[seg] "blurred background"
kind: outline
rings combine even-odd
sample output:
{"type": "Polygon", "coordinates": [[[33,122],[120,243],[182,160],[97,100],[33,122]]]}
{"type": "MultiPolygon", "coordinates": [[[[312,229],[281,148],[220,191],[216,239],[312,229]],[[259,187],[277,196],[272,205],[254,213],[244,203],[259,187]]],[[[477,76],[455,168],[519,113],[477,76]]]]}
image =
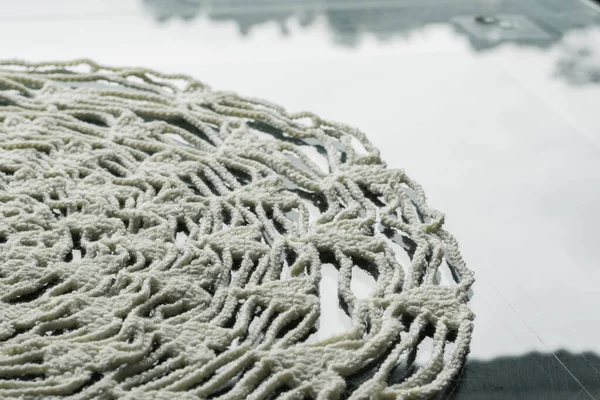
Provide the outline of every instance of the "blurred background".
{"type": "MultiPolygon", "coordinates": [[[[360,128],[380,150],[390,168],[402,168],[426,189],[430,205],[446,213],[448,230],[459,239],[465,259],[477,278],[470,305],[477,316],[471,351],[464,373],[441,398],[466,399],[600,399],[600,316],[600,266],[597,258],[600,218],[600,3],[592,0],[313,0],[0,0],[0,30],[2,57],[34,61],[55,61],[86,57],[110,66],[141,66],[172,73],[187,73],[219,90],[232,90],[246,96],[265,98],[292,111],[309,110],[324,117],[360,128]]],[[[331,333],[344,328],[334,295],[332,307],[322,309],[331,333]]]]}

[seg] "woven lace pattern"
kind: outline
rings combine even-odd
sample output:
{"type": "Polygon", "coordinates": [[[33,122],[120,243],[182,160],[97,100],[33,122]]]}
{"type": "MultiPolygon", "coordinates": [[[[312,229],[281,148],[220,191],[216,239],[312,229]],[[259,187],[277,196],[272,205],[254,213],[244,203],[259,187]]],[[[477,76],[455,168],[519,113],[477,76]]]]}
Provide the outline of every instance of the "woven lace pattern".
{"type": "Polygon", "coordinates": [[[467,306],[472,277],[461,256],[456,240],[443,229],[444,215],[428,206],[422,188],[401,170],[387,168],[376,149],[359,130],[306,112],[295,114],[261,100],[213,90],[186,75],[167,75],[145,69],[106,68],[85,60],[62,63],[32,64],[14,61],[0,63],[0,398],[46,399],[61,398],[86,399],[181,399],[426,398],[446,388],[462,367],[471,338],[473,315],[467,306]],[[324,266],[333,266],[338,275],[336,300],[352,324],[345,332],[325,337],[316,335],[323,324],[320,287],[324,266]],[[358,296],[353,289],[358,270],[367,272],[375,284],[367,295],[358,296]],[[410,366],[425,339],[433,343],[423,364],[410,366]],[[442,269],[451,273],[450,282],[441,280],[442,269]]]}

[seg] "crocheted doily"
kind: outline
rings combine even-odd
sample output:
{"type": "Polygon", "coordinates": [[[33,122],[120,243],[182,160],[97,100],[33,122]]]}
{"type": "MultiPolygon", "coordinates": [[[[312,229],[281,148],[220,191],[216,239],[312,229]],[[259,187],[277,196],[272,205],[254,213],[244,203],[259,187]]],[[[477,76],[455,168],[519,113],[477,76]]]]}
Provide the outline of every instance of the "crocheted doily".
{"type": "Polygon", "coordinates": [[[263,398],[425,398],[445,388],[461,369],[470,343],[473,315],[466,306],[473,278],[462,259],[455,239],[442,228],[443,215],[427,206],[422,188],[401,170],[387,169],[379,154],[359,130],[306,113],[292,114],[271,103],[214,90],[185,75],[166,75],[144,69],[112,69],[87,61],[33,64],[12,61],[0,64],[0,398],[128,398],[132,399],[263,398]],[[346,331],[325,337],[318,332],[331,321],[321,320],[323,269],[336,270],[339,305],[352,323],[346,331]],[[358,295],[355,291],[358,275],[373,280],[372,291],[358,295]],[[428,340],[433,344],[420,365],[422,345],[428,340]]]}

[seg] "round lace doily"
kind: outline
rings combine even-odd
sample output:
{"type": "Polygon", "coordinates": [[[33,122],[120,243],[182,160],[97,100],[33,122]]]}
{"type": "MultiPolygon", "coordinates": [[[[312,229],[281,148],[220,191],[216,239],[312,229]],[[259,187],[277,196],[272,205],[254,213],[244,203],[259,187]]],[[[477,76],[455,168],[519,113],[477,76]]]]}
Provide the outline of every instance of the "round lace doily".
{"type": "Polygon", "coordinates": [[[185,75],[166,75],[144,69],[112,69],[87,61],[33,64],[12,61],[0,64],[0,397],[102,399],[301,398],[425,398],[446,388],[463,364],[471,338],[473,315],[466,306],[473,277],[462,260],[456,241],[443,227],[443,215],[427,206],[423,189],[401,170],[387,169],[379,154],[360,131],[306,112],[294,114],[264,101],[216,91],[185,75]],[[322,318],[323,272],[327,267],[337,275],[337,301],[350,324],[345,331],[323,336],[323,328],[333,322],[322,318]],[[370,287],[358,294],[356,286],[370,287]]]}

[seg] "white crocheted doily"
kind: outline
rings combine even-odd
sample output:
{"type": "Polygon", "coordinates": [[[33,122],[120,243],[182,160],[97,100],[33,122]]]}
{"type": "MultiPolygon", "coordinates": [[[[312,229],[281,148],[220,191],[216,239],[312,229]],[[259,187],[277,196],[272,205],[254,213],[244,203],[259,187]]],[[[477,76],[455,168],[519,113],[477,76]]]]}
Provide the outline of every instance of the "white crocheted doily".
{"type": "Polygon", "coordinates": [[[447,386],[462,366],[470,342],[473,316],[466,305],[473,278],[462,259],[455,239],[443,229],[443,215],[427,206],[422,188],[400,170],[387,169],[378,152],[359,130],[306,113],[293,114],[264,101],[212,90],[188,76],[161,74],[150,70],[105,68],[88,61],[36,64],[11,61],[0,63],[0,398],[152,399],[381,398],[426,398],[447,386]],[[324,264],[338,269],[338,302],[353,323],[345,333],[323,338],[314,332],[329,321],[321,321],[320,284],[324,264]],[[376,284],[371,292],[358,298],[352,290],[358,271],[367,271],[376,284]],[[410,366],[425,338],[434,343],[424,363],[410,366]],[[451,283],[439,279],[441,269],[453,272],[451,283]]]}

